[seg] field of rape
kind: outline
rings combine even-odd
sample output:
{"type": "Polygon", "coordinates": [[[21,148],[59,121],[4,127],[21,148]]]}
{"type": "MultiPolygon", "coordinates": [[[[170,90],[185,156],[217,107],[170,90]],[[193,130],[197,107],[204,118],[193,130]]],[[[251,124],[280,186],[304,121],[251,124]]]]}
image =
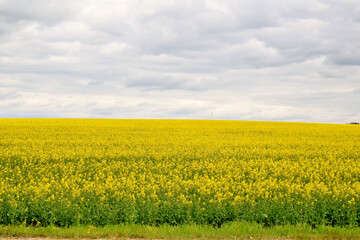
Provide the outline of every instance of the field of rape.
{"type": "Polygon", "coordinates": [[[302,223],[336,225],[360,225],[360,127],[355,125],[236,121],[174,120],[111,120],[89,119],[0,119],[0,225],[48,225],[67,226],[79,224],[98,226],[123,223],[134,223],[155,225],[192,223],[219,226],[226,222],[240,220],[259,222],[265,225],[302,223]]]}

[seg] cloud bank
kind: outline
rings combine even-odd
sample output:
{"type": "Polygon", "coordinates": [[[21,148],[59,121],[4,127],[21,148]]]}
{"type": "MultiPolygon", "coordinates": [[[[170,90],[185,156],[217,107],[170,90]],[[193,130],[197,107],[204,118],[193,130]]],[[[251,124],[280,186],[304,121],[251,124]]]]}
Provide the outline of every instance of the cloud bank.
{"type": "Polygon", "coordinates": [[[338,1],[334,0],[290,0],[285,2],[278,0],[219,1],[213,0],[180,1],[170,0],[123,1],[107,0],[52,1],[38,0],[0,0],[0,117],[44,117],[113,118],[228,119],[343,123],[360,120],[360,2],[355,0],[338,1]]]}

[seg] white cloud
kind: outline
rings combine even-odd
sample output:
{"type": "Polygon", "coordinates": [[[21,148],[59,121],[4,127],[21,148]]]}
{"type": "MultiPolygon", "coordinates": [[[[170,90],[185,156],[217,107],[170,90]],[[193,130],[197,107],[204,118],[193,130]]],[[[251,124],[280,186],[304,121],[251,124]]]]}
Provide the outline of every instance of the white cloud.
{"type": "Polygon", "coordinates": [[[360,5],[358,1],[293,0],[287,1],[250,0],[246,1],[227,0],[223,1],[206,0],[200,1],[116,1],[112,0],[98,1],[52,1],[0,0],[0,117],[83,117],[140,118],[211,118],[211,111],[217,119],[275,120],[319,122],[342,122],[359,121],[360,83],[357,77],[360,73],[359,43],[360,5]]]}

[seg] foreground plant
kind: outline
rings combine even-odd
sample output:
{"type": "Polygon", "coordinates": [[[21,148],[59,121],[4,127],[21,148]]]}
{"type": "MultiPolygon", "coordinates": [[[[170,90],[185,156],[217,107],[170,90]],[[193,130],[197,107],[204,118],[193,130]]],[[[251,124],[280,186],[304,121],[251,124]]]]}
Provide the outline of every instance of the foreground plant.
{"type": "Polygon", "coordinates": [[[269,225],[307,223],[314,226],[321,225],[357,226],[360,221],[360,133],[357,126],[351,125],[259,122],[221,121],[159,120],[107,120],[73,119],[0,119],[0,225],[21,225],[26,220],[26,226],[41,222],[41,226],[67,226],[79,224],[98,226],[123,223],[134,223],[156,225],[165,224],[208,224],[219,227],[226,222],[244,220],[269,225]]]}

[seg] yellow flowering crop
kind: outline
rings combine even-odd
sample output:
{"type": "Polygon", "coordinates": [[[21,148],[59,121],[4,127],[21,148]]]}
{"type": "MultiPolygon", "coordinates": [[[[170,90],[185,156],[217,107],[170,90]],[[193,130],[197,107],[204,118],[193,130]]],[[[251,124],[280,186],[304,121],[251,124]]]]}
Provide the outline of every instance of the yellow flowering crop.
{"type": "Polygon", "coordinates": [[[0,224],[33,224],[66,226],[79,223],[95,226],[129,222],[149,224],[170,224],[193,223],[219,225],[227,221],[241,220],[262,222],[267,225],[289,223],[329,224],[334,225],[360,225],[360,127],[355,125],[232,121],[180,120],[111,120],[89,119],[0,119],[0,224]]]}

